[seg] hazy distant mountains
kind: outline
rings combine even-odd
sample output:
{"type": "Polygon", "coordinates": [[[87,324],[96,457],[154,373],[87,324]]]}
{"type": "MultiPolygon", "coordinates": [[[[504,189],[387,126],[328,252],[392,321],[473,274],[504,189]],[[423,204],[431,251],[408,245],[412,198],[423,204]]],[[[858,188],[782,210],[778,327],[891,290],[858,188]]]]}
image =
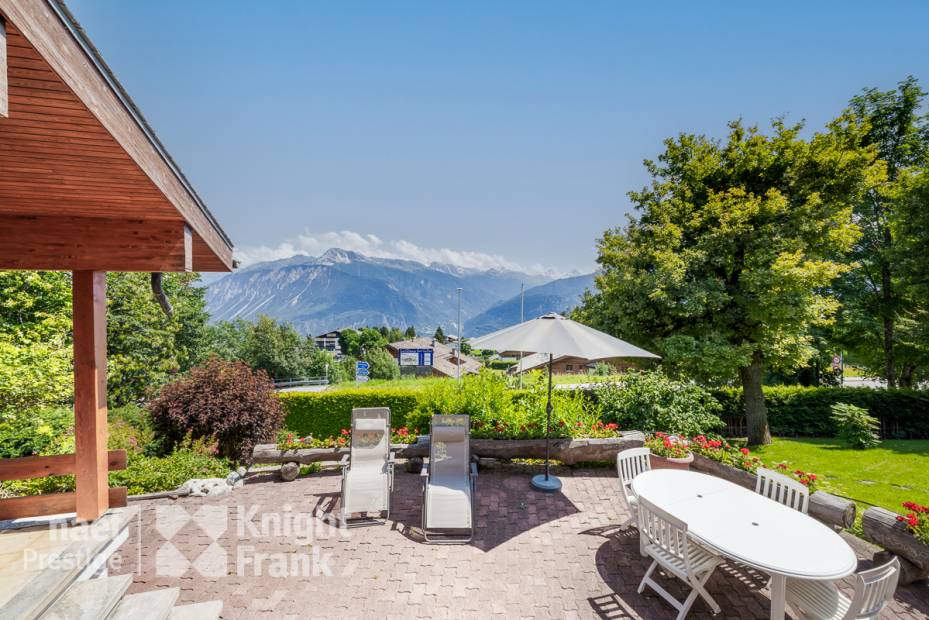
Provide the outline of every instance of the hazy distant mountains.
{"type": "MultiPolygon", "coordinates": [[[[558,279],[526,290],[524,296],[524,317],[529,320],[549,312],[565,313],[578,305],[585,290],[594,288],[594,274],[558,279]]],[[[479,336],[519,322],[521,314],[519,294],[496,304],[487,310],[465,322],[466,332],[472,336],[479,336]]]]}
{"type": "Polygon", "coordinates": [[[462,288],[461,311],[466,336],[476,336],[519,321],[519,284],[526,284],[526,318],[552,311],[561,312],[574,306],[584,289],[592,286],[592,275],[559,279],[504,270],[470,270],[444,264],[424,264],[412,261],[376,258],[345,250],[332,249],[319,257],[297,256],[282,260],[259,263],[237,271],[207,285],[207,309],[214,321],[242,318],[251,320],[262,314],[290,322],[302,333],[315,334],[344,327],[377,326],[416,327],[418,331],[431,333],[438,324],[451,334],[456,330],[457,288],[462,288]],[[515,295],[515,315],[512,309],[515,295]]]}

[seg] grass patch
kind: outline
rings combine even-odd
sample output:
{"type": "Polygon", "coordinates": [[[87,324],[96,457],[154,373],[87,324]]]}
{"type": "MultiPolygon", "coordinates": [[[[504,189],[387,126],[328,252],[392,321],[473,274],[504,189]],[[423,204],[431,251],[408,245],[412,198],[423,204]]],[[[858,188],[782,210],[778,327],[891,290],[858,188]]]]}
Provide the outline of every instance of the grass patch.
{"type": "Polygon", "coordinates": [[[878,448],[857,450],[846,447],[834,439],[809,438],[805,439],[775,439],[773,445],[752,448],[767,463],[785,462],[791,467],[817,473],[819,489],[856,500],[859,504],[876,505],[898,513],[901,509],[900,505],[904,500],[929,505],[929,440],[884,440],[878,448]]]}

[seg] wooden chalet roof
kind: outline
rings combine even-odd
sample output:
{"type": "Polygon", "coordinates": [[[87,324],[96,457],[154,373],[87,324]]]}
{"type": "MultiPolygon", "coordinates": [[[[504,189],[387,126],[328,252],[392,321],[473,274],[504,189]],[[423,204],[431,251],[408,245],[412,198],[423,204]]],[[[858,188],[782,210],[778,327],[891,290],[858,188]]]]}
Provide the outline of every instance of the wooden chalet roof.
{"type": "Polygon", "coordinates": [[[122,271],[229,271],[232,267],[232,244],[62,2],[55,0],[0,0],[0,135],[0,269],[97,270],[122,271]]]}

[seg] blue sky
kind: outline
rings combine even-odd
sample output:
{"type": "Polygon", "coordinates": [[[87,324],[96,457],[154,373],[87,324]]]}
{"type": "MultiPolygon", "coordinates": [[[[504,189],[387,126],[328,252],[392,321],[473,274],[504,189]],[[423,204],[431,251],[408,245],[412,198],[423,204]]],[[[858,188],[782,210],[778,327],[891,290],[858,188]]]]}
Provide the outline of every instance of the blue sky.
{"type": "Polygon", "coordinates": [[[499,264],[584,270],[595,265],[595,240],[606,228],[624,223],[630,205],[625,193],[646,183],[641,159],[658,155],[662,139],[684,131],[719,136],[733,117],[761,124],[781,114],[819,128],[865,85],[890,88],[910,73],[929,88],[929,2],[780,2],[776,3],[672,2],[634,7],[625,2],[287,2],[70,0],[69,6],[248,261],[339,245],[379,255],[443,260],[474,266],[499,264]]]}

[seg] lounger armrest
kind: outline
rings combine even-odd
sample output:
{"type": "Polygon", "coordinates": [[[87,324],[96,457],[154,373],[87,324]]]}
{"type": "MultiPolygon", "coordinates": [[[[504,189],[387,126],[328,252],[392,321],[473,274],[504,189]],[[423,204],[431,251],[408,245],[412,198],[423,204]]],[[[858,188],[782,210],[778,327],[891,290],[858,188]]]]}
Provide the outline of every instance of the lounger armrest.
{"type": "Polygon", "coordinates": [[[478,476],[478,474],[477,463],[472,462],[470,465],[470,474],[472,478],[478,476]]]}
{"type": "Polygon", "coordinates": [[[349,454],[345,454],[340,461],[339,464],[343,471],[346,469],[350,466],[350,456],[349,454]]]}

